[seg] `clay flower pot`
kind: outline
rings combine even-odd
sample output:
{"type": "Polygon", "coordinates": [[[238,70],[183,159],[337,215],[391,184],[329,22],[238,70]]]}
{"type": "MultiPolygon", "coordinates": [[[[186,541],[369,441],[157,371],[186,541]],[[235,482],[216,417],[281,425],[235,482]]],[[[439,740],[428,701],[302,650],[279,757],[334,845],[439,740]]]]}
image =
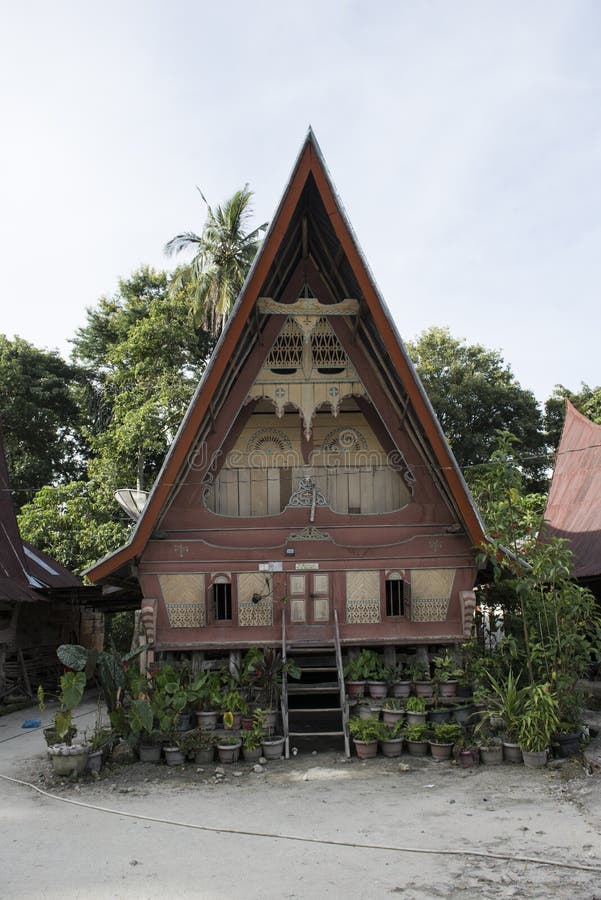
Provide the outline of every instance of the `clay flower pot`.
{"type": "Polygon", "coordinates": [[[263,751],[263,756],[268,760],[273,760],[280,759],[284,750],[285,739],[281,736],[275,736],[264,740],[262,745],[263,751]]]}
{"type": "Polygon", "coordinates": [[[366,741],[362,741],[357,739],[353,739],[356,753],[359,759],[367,759],[377,757],[378,744],[378,740],[366,741]]]}
{"type": "Polygon", "coordinates": [[[401,756],[403,743],[403,738],[392,738],[380,741],[380,746],[382,755],[389,758],[401,756]]]}
{"type": "Polygon", "coordinates": [[[218,741],[216,745],[219,761],[223,764],[229,764],[237,762],[238,760],[241,747],[241,740],[235,744],[220,744],[218,741]]]}
{"type": "Polygon", "coordinates": [[[447,760],[451,758],[454,744],[452,743],[438,743],[430,740],[430,749],[432,757],[437,761],[447,760]]]}
{"type": "Polygon", "coordinates": [[[548,753],[547,749],[540,751],[529,751],[522,749],[523,762],[526,767],[533,768],[541,768],[546,766],[548,753]]]}

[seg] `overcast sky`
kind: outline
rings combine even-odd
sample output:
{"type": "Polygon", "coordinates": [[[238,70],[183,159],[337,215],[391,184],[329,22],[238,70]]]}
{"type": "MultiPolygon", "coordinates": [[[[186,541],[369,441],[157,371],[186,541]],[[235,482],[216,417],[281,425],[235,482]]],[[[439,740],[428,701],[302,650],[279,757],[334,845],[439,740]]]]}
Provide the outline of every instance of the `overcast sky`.
{"type": "Polygon", "coordinates": [[[68,354],[68,339],[84,321],[85,309],[143,263],[166,268],[163,244],[178,231],[202,229],[204,211],[195,184],[215,203],[224,200],[247,181],[254,191],[257,223],[272,217],[309,122],[313,127],[361,245],[403,337],[412,338],[431,325],[448,325],[454,335],[500,350],[521,383],[544,401],[558,381],[576,390],[581,381],[601,385],[601,3],[596,0],[473,0],[391,0],[344,2],[322,0],[208,3],[183,1],[3,2],[0,36],[0,90],[2,118],[0,149],[0,250],[2,266],[1,331],[68,354]]]}

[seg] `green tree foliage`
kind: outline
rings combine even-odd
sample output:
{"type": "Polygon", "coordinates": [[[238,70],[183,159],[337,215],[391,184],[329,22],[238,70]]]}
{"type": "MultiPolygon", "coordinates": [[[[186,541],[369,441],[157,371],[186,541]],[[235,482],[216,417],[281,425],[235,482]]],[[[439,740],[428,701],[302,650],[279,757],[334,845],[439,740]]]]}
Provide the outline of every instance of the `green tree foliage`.
{"type": "Polygon", "coordinates": [[[165,251],[168,256],[179,254],[183,250],[193,249],[194,255],[192,260],[177,271],[173,283],[174,290],[186,289],[191,291],[196,323],[205,322],[213,334],[217,334],[224,325],[244,282],[261,241],[261,235],[268,226],[264,224],[250,231],[246,231],[252,211],[251,206],[252,193],[246,185],[223,204],[211,208],[201,191],[201,196],[207,207],[207,216],[202,233],[187,232],[177,235],[166,244],[165,251]]]}
{"type": "Polygon", "coordinates": [[[148,489],[156,476],[188,405],[212,347],[212,340],[206,332],[195,330],[190,319],[190,301],[185,292],[170,292],[168,275],[143,267],[129,279],[121,280],[116,296],[101,299],[95,308],[88,310],[88,323],[77,332],[74,342],[74,357],[95,373],[87,388],[93,400],[87,426],[87,437],[94,455],[90,468],[91,477],[114,488],[136,485],[148,489]]]}
{"type": "Polygon", "coordinates": [[[601,386],[593,388],[583,383],[579,392],[573,392],[562,385],[556,385],[553,395],[545,402],[545,424],[548,443],[553,450],[557,449],[561,435],[565,416],[566,400],[568,400],[584,415],[595,422],[601,424],[601,386]]]}
{"type": "Polygon", "coordinates": [[[66,482],[79,475],[85,468],[86,447],[80,430],[81,418],[78,395],[86,376],[80,366],[66,363],[58,353],[39,349],[19,337],[12,340],[0,334],[0,416],[2,420],[5,445],[12,485],[18,507],[31,498],[39,487],[54,482],[66,482]]]}
{"type": "Polygon", "coordinates": [[[407,345],[429,398],[460,466],[466,468],[488,462],[500,432],[511,432],[517,440],[523,469],[530,487],[540,490],[546,483],[545,437],[543,432],[541,413],[532,392],[522,388],[498,352],[454,338],[447,328],[432,327],[421,334],[416,341],[407,345]]]}
{"type": "Polygon", "coordinates": [[[80,572],[125,541],[132,524],[114,500],[114,490],[135,485],[148,489],[154,480],[186,409],[212,347],[212,340],[205,331],[196,331],[191,323],[189,298],[183,292],[169,293],[169,276],[145,267],[120,282],[118,293],[102,300],[88,312],[88,323],[77,332],[74,342],[74,356],[88,374],[77,395],[82,408],[82,430],[92,455],[87,464],[87,479],[45,486],[22,511],[19,520],[22,535],[74,571],[80,572]]]}
{"type": "Polygon", "coordinates": [[[80,573],[98,559],[120,546],[126,539],[131,521],[119,509],[111,492],[99,484],[92,481],[78,481],[63,485],[48,485],[38,491],[32,501],[24,506],[18,518],[19,526],[22,536],[74,572],[80,573]]]}
{"type": "Polygon", "coordinates": [[[542,501],[523,493],[520,467],[511,456],[511,436],[505,435],[493,456],[493,461],[480,476],[481,498],[485,519],[491,527],[492,539],[483,549],[481,562],[486,561],[492,574],[490,582],[480,593],[481,603],[487,604],[493,620],[500,610],[505,636],[499,657],[515,668],[525,668],[531,686],[545,684],[558,697],[562,721],[578,724],[580,698],[576,685],[591,663],[601,652],[601,617],[593,595],[586,589],[579,586],[570,576],[572,556],[565,541],[555,539],[549,542],[540,539],[539,528],[542,523],[542,501]]]}

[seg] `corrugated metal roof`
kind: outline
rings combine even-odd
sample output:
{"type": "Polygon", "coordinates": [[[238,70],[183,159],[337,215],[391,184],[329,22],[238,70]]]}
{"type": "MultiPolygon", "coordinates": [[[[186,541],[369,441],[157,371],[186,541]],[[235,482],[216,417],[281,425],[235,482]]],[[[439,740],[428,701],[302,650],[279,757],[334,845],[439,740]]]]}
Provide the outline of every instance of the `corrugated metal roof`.
{"type": "Polygon", "coordinates": [[[22,541],[30,574],[45,586],[52,588],[67,588],[74,587],[78,588],[83,586],[82,580],[60,564],[27,541],[22,541]]]}
{"type": "Polygon", "coordinates": [[[572,574],[576,577],[596,576],[601,574],[601,426],[592,422],[579,412],[567,401],[566,415],[545,513],[545,537],[559,537],[567,539],[574,554],[574,568],[572,574]]]}

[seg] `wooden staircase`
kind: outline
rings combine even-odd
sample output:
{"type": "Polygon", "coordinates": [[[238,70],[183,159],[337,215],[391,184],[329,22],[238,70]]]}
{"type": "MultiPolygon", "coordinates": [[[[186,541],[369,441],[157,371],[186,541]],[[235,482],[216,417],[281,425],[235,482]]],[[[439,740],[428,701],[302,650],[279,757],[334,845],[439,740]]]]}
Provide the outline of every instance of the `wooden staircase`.
{"type": "Polygon", "coordinates": [[[285,663],[289,655],[301,671],[301,679],[289,681],[284,670],[281,696],[282,718],[285,741],[285,758],[290,758],[290,737],[305,738],[339,736],[344,738],[345,756],[350,757],[349,727],[349,711],[345,691],[337,612],[334,611],[334,634],[331,642],[320,642],[315,644],[287,642],[285,616],[282,620],[282,656],[285,663]],[[324,731],[321,723],[325,720],[338,719],[339,728],[324,731]],[[302,723],[309,720],[309,725],[302,723]]]}

